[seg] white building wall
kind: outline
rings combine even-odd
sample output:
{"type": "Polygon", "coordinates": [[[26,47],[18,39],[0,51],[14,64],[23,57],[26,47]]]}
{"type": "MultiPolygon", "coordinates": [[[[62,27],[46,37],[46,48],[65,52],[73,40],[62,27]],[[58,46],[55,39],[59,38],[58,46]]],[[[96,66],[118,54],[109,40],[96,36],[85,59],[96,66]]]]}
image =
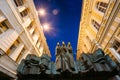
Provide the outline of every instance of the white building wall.
{"type": "Polygon", "coordinates": [[[0,67],[0,71],[2,71],[1,69],[4,68],[6,69],[4,70],[7,74],[7,71],[9,72],[8,74],[12,74],[15,76],[9,75],[10,76],[15,78],[16,74],[17,64],[19,64],[21,60],[25,58],[28,54],[36,54],[37,56],[41,56],[45,50],[48,55],[50,55],[49,47],[48,46],[46,42],[46,38],[45,38],[41,24],[40,24],[36,9],[35,8],[33,1],[34,0],[23,0],[24,2],[25,3],[21,6],[19,6],[17,7],[13,0],[0,0],[0,22],[4,22],[2,21],[7,20],[8,23],[7,24],[9,28],[9,29],[1,34],[0,35],[0,49],[7,53],[8,50],[10,50],[10,48],[19,38],[20,42],[18,46],[17,46],[13,52],[8,54],[4,57],[0,57],[0,67]],[[21,12],[25,10],[26,9],[28,9],[28,15],[24,17],[21,16],[20,13],[21,12]],[[31,31],[26,28],[33,22],[34,22],[33,26],[32,27],[32,33],[30,33],[31,31]],[[23,49],[25,49],[25,50],[24,54],[20,54],[23,49]],[[36,44],[38,40],[39,44],[39,49],[36,44]],[[31,34],[35,31],[35,35],[31,34]],[[21,55],[21,57],[17,57],[20,55],[21,55]],[[40,51],[41,46],[42,48],[40,51]],[[20,61],[15,61],[18,60],[20,61]],[[5,64],[8,63],[10,64],[5,64]],[[3,62],[4,60],[4,64],[3,62]],[[7,59],[9,60],[6,60],[7,59]]]}

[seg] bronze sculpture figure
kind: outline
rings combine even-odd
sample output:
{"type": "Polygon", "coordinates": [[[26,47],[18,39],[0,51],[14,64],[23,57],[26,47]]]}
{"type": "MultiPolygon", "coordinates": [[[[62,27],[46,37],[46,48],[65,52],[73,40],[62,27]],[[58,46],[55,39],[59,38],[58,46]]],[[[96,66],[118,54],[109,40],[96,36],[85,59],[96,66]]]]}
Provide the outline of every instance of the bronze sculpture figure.
{"type": "MultiPolygon", "coordinates": [[[[40,57],[35,56],[37,55],[30,54],[24,59],[22,61],[18,67],[18,76],[20,79],[21,80],[30,80],[32,77],[32,80],[47,79],[56,80],[60,78],[60,79],[75,80],[88,80],[90,76],[91,77],[93,78],[90,80],[110,80],[108,79],[116,75],[119,75],[119,69],[117,65],[109,56],[110,55],[105,55],[105,54],[102,49],[98,49],[93,53],[82,53],[80,59],[74,62],[73,53],[72,47],[69,41],[67,47],[63,41],[61,47],[59,43],[58,42],[55,50],[56,60],[57,61],[53,62],[51,61],[49,56],[46,54],[44,54],[40,57]],[[103,75],[105,74],[106,76],[103,75]],[[34,77],[35,76],[37,77],[34,77]]],[[[114,80],[113,78],[112,80],[114,80]]]]}
{"type": "Polygon", "coordinates": [[[62,70],[62,66],[61,61],[62,61],[61,54],[61,48],[59,43],[58,42],[55,50],[56,55],[55,53],[56,57],[56,62],[55,60],[56,66],[56,70],[60,72],[62,70]]]}
{"type": "Polygon", "coordinates": [[[68,42],[67,49],[67,55],[69,67],[73,72],[75,70],[74,61],[73,53],[71,44],[69,43],[71,42],[68,42]]]}

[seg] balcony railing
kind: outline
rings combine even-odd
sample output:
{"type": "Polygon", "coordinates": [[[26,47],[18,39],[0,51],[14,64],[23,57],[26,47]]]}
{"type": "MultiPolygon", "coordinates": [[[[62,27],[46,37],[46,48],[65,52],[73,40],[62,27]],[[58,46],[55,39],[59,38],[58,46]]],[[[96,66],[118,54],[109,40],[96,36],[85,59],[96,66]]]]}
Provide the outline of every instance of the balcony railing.
{"type": "Polygon", "coordinates": [[[17,48],[16,48],[14,52],[10,53],[9,55],[15,62],[17,58],[24,46],[22,43],[20,44],[19,44],[17,48]]]}
{"type": "Polygon", "coordinates": [[[1,15],[0,16],[0,22],[4,21],[6,19],[5,16],[1,15]]]}
{"type": "Polygon", "coordinates": [[[34,32],[35,28],[33,27],[29,30],[30,34],[32,34],[34,32]]]}
{"type": "Polygon", "coordinates": [[[24,11],[26,8],[23,4],[22,6],[19,6],[17,7],[19,11],[20,12],[24,11]]]}
{"type": "Polygon", "coordinates": [[[12,29],[10,29],[0,35],[0,48],[5,51],[7,51],[13,43],[18,37],[18,33],[14,30],[12,29]]]}
{"type": "Polygon", "coordinates": [[[24,17],[23,18],[24,22],[23,26],[26,27],[28,27],[32,21],[31,20],[29,16],[28,15],[24,17]]]}
{"type": "Polygon", "coordinates": [[[33,37],[33,38],[35,45],[38,39],[38,35],[34,34],[33,37]]]}
{"type": "Polygon", "coordinates": [[[17,67],[17,65],[10,57],[5,54],[6,53],[2,51],[4,50],[0,49],[0,54],[2,52],[3,55],[0,55],[0,71],[4,73],[13,78],[16,78],[16,75],[17,71],[16,73],[17,67]]]}
{"type": "Polygon", "coordinates": [[[26,50],[25,51],[25,52],[21,54],[20,55],[16,62],[19,64],[21,61],[21,60],[26,58],[26,57],[30,52],[26,50]]]}

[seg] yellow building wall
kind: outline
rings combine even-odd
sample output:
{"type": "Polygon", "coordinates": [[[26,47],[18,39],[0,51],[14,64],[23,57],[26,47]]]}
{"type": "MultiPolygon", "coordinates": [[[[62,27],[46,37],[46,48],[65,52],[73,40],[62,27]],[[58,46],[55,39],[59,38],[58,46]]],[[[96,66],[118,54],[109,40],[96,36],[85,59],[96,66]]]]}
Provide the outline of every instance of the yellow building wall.
{"type": "MultiPolygon", "coordinates": [[[[116,30],[115,30],[118,26],[119,23],[120,25],[120,10],[118,14],[114,16],[112,15],[115,15],[113,13],[119,9],[120,8],[117,8],[119,4],[120,6],[120,1],[118,0],[83,0],[82,14],[81,18],[82,18],[80,22],[83,22],[81,23],[85,25],[80,25],[79,36],[78,40],[78,44],[77,49],[79,49],[79,51],[77,51],[77,59],[79,59],[81,53],[86,52],[94,52],[98,47],[104,49],[105,52],[109,52],[110,55],[112,53],[109,50],[109,49],[111,46],[111,44],[109,44],[111,41],[111,39],[115,40],[112,37],[113,34],[115,36],[114,32],[115,34],[116,30]],[[108,3],[108,6],[105,13],[102,13],[95,8],[98,1],[108,3]],[[96,20],[100,25],[100,29],[98,31],[91,23],[92,19],[96,20]],[[85,39],[86,37],[87,35],[91,40],[92,43],[90,43],[85,39]],[[114,17],[115,17],[117,17],[117,19],[113,20],[111,24],[110,20],[114,17]],[[106,36],[101,38],[101,35],[104,36],[104,35],[106,36]],[[92,44],[91,46],[88,44],[92,44]],[[90,46],[90,50],[89,48],[90,46]]],[[[119,30],[118,32],[120,32],[119,30]]]]}

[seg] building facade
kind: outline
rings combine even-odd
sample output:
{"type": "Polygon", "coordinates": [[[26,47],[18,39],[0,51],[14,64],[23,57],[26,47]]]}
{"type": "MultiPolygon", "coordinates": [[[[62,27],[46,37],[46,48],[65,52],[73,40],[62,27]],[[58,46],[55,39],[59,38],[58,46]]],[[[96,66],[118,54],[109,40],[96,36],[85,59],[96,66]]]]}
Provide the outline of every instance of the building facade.
{"type": "Polygon", "coordinates": [[[0,73],[2,70],[2,73],[6,73],[11,77],[15,78],[16,72],[17,64],[19,64],[21,60],[25,58],[28,54],[34,54],[38,56],[40,56],[43,54],[48,54],[50,57],[50,52],[47,44],[46,39],[43,32],[42,26],[39,21],[38,15],[34,5],[33,0],[0,0],[0,73]]]}
{"type": "Polygon", "coordinates": [[[105,53],[109,54],[113,59],[114,60],[119,64],[120,64],[120,0],[83,0],[82,11],[81,19],[80,24],[79,34],[78,38],[77,53],[77,59],[79,59],[81,53],[92,53],[99,48],[101,48],[103,49],[105,53]]]}

